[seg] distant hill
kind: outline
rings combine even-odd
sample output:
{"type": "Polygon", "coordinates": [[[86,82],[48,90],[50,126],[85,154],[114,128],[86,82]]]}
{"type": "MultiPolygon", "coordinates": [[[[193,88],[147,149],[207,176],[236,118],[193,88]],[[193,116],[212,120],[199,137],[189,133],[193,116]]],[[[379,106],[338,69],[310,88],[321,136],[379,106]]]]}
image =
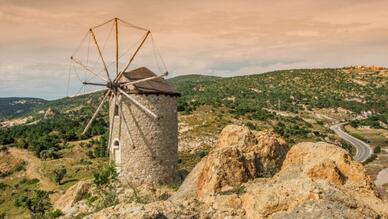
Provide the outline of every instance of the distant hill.
{"type": "Polygon", "coordinates": [[[175,77],[168,79],[169,82],[175,85],[175,84],[177,85],[180,83],[189,81],[194,82],[199,82],[204,81],[215,80],[220,78],[222,77],[213,76],[203,75],[195,74],[191,74],[189,75],[184,75],[175,77]]]}
{"type": "MultiPolygon", "coordinates": [[[[387,96],[388,90],[388,74],[386,69],[350,68],[340,69],[300,69],[276,71],[262,74],[232,77],[228,78],[193,74],[174,77],[167,80],[183,95],[178,101],[178,110],[189,112],[202,105],[210,105],[216,107],[224,107],[228,108],[237,115],[252,114],[267,114],[262,109],[280,110],[294,113],[304,109],[341,107],[355,113],[370,111],[374,113],[386,113],[388,106],[387,96]]],[[[66,98],[50,101],[34,98],[0,98],[0,118],[20,115],[50,107],[59,111],[66,111],[87,104],[88,100],[96,104],[102,93],[96,93],[70,98],[66,98]]]]}
{"type": "MultiPolygon", "coordinates": [[[[362,114],[377,115],[371,123],[376,127],[384,126],[388,118],[388,101],[387,96],[388,90],[387,69],[377,69],[343,68],[341,69],[300,69],[276,71],[262,74],[232,77],[227,78],[201,75],[188,75],[167,79],[182,95],[177,102],[178,111],[184,114],[190,114],[196,111],[200,106],[209,106],[214,109],[212,113],[216,114],[220,124],[227,121],[220,120],[228,113],[238,120],[244,119],[256,125],[276,128],[282,135],[289,136],[299,135],[304,138],[310,132],[314,132],[313,127],[301,118],[307,113],[312,117],[317,109],[329,109],[338,115],[337,108],[347,113],[348,117],[362,114]],[[293,115],[291,120],[289,115],[293,115]]],[[[59,127],[67,132],[71,129],[67,134],[72,136],[79,133],[96,108],[102,97],[101,92],[70,98],[64,98],[52,101],[47,101],[39,99],[7,98],[0,99],[7,104],[0,105],[0,115],[13,116],[28,113],[36,120],[43,118],[41,111],[50,108],[59,113],[54,121],[46,126],[59,127]]],[[[105,106],[98,118],[97,122],[101,126],[94,126],[91,135],[106,132],[107,114],[107,106],[105,106]]],[[[32,129],[31,125],[28,129],[32,129]]]]}
{"type": "Polygon", "coordinates": [[[0,98],[0,119],[11,117],[19,116],[29,112],[32,109],[38,106],[40,106],[48,102],[48,101],[43,99],[37,98],[12,97],[9,97],[5,98],[0,98]]]}
{"type": "Polygon", "coordinates": [[[359,113],[363,111],[371,111],[375,113],[385,113],[388,107],[387,98],[388,86],[386,70],[368,72],[368,74],[364,74],[365,70],[361,72],[357,72],[350,69],[296,69],[271,72],[263,74],[225,78],[211,78],[211,80],[197,76],[180,79],[173,83],[179,92],[183,94],[179,101],[179,106],[181,111],[191,111],[202,105],[211,105],[217,107],[225,107],[229,108],[238,115],[251,114],[266,114],[262,108],[292,112],[297,112],[304,109],[341,107],[355,113],[359,113]]]}

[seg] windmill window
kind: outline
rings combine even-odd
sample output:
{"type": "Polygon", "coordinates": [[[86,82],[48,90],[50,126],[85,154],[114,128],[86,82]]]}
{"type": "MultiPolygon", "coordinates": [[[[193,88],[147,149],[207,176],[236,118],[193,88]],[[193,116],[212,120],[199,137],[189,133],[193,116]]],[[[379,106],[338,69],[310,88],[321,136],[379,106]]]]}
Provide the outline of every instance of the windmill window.
{"type": "Polygon", "coordinates": [[[118,105],[115,105],[114,112],[114,116],[118,116],[118,105]]]}
{"type": "Polygon", "coordinates": [[[115,140],[113,144],[114,147],[118,148],[120,144],[118,140],[115,140]]]}

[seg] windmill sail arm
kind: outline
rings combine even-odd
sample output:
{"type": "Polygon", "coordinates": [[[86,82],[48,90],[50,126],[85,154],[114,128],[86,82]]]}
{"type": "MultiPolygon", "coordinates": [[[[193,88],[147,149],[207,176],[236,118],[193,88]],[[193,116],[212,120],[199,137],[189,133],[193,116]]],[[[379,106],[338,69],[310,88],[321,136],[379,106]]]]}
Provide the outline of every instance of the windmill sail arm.
{"type": "Polygon", "coordinates": [[[90,94],[100,92],[108,90],[105,88],[106,89],[101,89],[88,92],[86,92],[70,96],[67,97],[72,98],[76,97],[90,94]]]}
{"type": "Polygon", "coordinates": [[[88,82],[84,82],[81,84],[88,85],[99,86],[103,86],[107,87],[107,84],[96,83],[88,82]]]}
{"type": "Polygon", "coordinates": [[[96,73],[88,67],[85,65],[79,60],[72,56],[71,55],[71,60],[82,67],[84,69],[88,72],[100,78],[106,82],[108,82],[107,79],[106,79],[100,75],[96,73]]]}
{"type": "Polygon", "coordinates": [[[147,38],[151,32],[149,31],[148,30],[140,44],[137,48],[133,54],[125,67],[119,74],[116,78],[115,81],[117,81],[120,77],[128,68],[136,56],[140,49],[143,45],[147,38]]]}
{"type": "Polygon", "coordinates": [[[135,99],[128,94],[123,91],[122,89],[118,88],[118,91],[121,93],[126,97],[133,103],[140,108],[145,112],[151,116],[155,119],[158,119],[158,116],[150,110],[140,103],[135,99]]]}
{"type": "MultiPolygon", "coordinates": [[[[115,116],[110,117],[111,119],[111,121],[109,123],[110,127],[109,128],[109,134],[108,145],[108,149],[110,150],[112,143],[112,139],[113,131],[115,120],[115,116]]],[[[112,98],[114,98],[114,101],[113,101],[116,106],[117,102],[117,101],[115,93],[112,93],[112,98]]]]}
{"type": "Polygon", "coordinates": [[[95,35],[92,29],[88,30],[91,32],[93,39],[94,42],[98,51],[98,53],[101,59],[106,73],[109,81],[111,82],[111,78],[110,77],[109,72],[104,59],[100,48],[95,35]]]}
{"type": "Polygon", "coordinates": [[[147,78],[142,79],[134,81],[121,83],[123,85],[131,85],[139,83],[144,82],[155,79],[160,78],[161,78],[168,75],[168,72],[165,72],[165,73],[147,78]]]}
{"type": "Polygon", "coordinates": [[[130,143],[133,147],[133,142],[130,130],[128,126],[127,120],[126,119],[122,110],[122,105],[118,105],[120,106],[118,107],[120,116],[124,120],[124,124],[128,133],[129,141],[130,139],[130,143]]]}
{"type": "Polygon", "coordinates": [[[95,119],[102,107],[105,101],[111,92],[109,89],[103,98],[97,109],[94,113],[92,117],[89,121],[82,134],[83,135],[88,131],[91,125],[95,119]]]}

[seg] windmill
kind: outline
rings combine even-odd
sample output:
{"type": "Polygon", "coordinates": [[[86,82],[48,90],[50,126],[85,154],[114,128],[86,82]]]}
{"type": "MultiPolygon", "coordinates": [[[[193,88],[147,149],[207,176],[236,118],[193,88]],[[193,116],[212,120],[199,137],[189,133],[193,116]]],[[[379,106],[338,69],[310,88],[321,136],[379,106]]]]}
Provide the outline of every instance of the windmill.
{"type": "Polygon", "coordinates": [[[162,78],[168,75],[167,71],[156,74],[144,66],[130,70],[131,66],[147,40],[152,36],[149,30],[128,23],[118,18],[114,18],[100,25],[90,28],[87,34],[92,41],[96,49],[102,69],[97,71],[74,55],[70,57],[71,61],[80,67],[94,79],[99,78],[99,82],[82,81],[82,85],[103,87],[104,91],[102,99],[97,108],[83,130],[83,134],[87,133],[101,110],[105,102],[109,101],[109,132],[108,147],[111,161],[115,163],[119,172],[119,176],[135,185],[146,183],[166,183],[172,181],[175,174],[177,159],[177,118],[176,97],[181,95],[162,78]],[[124,64],[120,60],[120,51],[119,24],[123,24],[143,33],[136,46],[124,64]],[[108,65],[104,53],[105,46],[100,46],[95,29],[112,24],[115,34],[114,61],[108,65]],[[114,64],[113,74],[109,67],[114,64]],[[124,67],[119,71],[120,63],[124,67]]]}

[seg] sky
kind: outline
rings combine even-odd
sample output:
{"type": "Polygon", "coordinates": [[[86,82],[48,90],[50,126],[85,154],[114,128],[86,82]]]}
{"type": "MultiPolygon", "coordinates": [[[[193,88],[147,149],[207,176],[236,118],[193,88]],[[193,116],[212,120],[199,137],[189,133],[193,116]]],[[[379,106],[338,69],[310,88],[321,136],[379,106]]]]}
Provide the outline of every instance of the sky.
{"type": "MultiPolygon", "coordinates": [[[[79,46],[82,39],[89,28],[115,17],[151,30],[157,54],[161,56],[170,73],[170,77],[188,74],[201,74],[221,76],[231,76],[261,73],[281,69],[339,67],[353,65],[371,65],[388,66],[388,0],[279,0],[275,1],[259,0],[213,0],[199,1],[177,0],[149,0],[145,1],[123,0],[60,0],[0,0],[0,97],[16,96],[35,97],[54,99],[77,93],[81,87],[82,77],[78,81],[77,71],[69,58],[79,46]],[[70,71],[70,87],[68,85],[70,71]]],[[[101,30],[99,42],[103,41],[105,32],[101,30]]],[[[127,62],[127,56],[120,60],[121,66],[127,62]]],[[[85,53],[81,53],[79,59],[85,61],[85,53]]],[[[149,56],[144,55],[144,62],[146,66],[149,56]]],[[[91,90],[96,88],[86,88],[80,92],[91,90]]],[[[134,35],[129,32],[128,39],[134,35]]],[[[125,35],[120,35],[125,40],[125,35]]]]}

